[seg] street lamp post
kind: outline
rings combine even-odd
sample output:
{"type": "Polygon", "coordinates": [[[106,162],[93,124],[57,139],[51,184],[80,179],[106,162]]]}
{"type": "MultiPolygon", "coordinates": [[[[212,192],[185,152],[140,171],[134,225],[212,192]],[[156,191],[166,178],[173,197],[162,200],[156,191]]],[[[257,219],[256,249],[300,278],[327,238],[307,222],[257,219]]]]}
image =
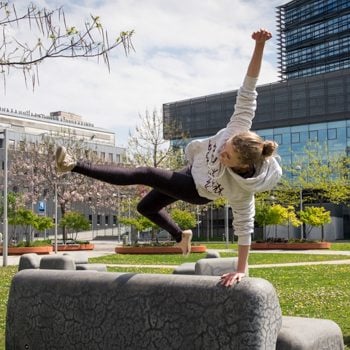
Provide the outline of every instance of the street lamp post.
{"type": "Polygon", "coordinates": [[[7,129],[4,129],[2,133],[3,133],[4,137],[4,162],[4,201],[3,206],[4,204],[3,217],[3,231],[4,229],[3,236],[3,266],[7,266],[8,250],[8,142],[7,129]]]}
{"type": "Polygon", "coordinates": [[[55,254],[57,254],[58,248],[58,243],[57,239],[58,231],[58,214],[57,191],[57,182],[55,182],[54,201],[55,199],[55,231],[54,248],[55,254]]]}
{"type": "MultiPolygon", "coordinates": [[[[302,186],[300,183],[300,191],[299,195],[300,199],[300,213],[303,209],[303,197],[302,186]]],[[[303,239],[304,235],[304,230],[303,223],[301,223],[301,239],[303,239]]],[[[303,168],[299,165],[298,164],[295,168],[296,170],[300,172],[302,169],[303,168]]]]}

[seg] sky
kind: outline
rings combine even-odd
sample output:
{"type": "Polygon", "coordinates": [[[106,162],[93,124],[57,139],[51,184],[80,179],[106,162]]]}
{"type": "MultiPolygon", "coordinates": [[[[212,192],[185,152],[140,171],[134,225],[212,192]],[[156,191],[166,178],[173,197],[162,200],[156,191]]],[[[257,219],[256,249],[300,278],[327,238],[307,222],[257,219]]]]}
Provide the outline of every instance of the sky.
{"type": "MultiPolygon", "coordinates": [[[[286,4],[287,0],[146,0],[81,0],[75,1],[61,0],[33,0],[39,8],[55,9],[63,5],[68,25],[83,28],[84,23],[90,15],[99,16],[103,26],[108,32],[110,40],[117,37],[121,31],[131,30],[135,31],[132,41],[135,50],[126,56],[122,47],[118,47],[110,53],[110,73],[104,64],[94,59],[67,59],[45,60],[39,67],[40,84],[33,89],[25,85],[22,73],[12,70],[6,78],[6,90],[0,84],[0,107],[45,114],[55,111],[63,111],[75,113],[95,125],[116,132],[116,146],[127,146],[129,133],[133,134],[135,126],[141,123],[139,118],[147,111],[162,113],[162,105],[166,103],[237,89],[244,77],[254,43],[250,37],[252,32],[260,28],[268,28],[274,36],[266,46],[264,60],[258,84],[272,83],[278,80],[277,65],[276,26],[275,7],[286,4]]],[[[15,37],[30,41],[39,36],[36,31],[22,33],[14,26],[9,33],[15,37]]],[[[18,14],[29,5],[29,1],[16,0],[15,4],[18,14]]]]}

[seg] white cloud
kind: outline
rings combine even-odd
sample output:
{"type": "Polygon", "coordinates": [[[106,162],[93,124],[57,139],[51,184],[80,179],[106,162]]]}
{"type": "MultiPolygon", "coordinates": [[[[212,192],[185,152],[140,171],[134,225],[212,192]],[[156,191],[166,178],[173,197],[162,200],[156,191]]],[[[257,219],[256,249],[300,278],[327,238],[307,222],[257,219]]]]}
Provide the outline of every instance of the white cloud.
{"type": "MultiPolygon", "coordinates": [[[[238,88],[246,69],[253,45],[250,35],[252,31],[260,27],[265,27],[275,32],[275,7],[284,3],[276,0],[267,1],[251,0],[162,0],[96,1],[82,0],[77,2],[40,0],[40,5],[51,9],[64,4],[68,22],[80,26],[90,14],[99,15],[111,38],[118,35],[121,30],[136,29],[133,41],[136,51],[125,57],[121,48],[111,54],[111,74],[102,63],[98,64],[93,60],[53,60],[44,62],[40,68],[40,85],[33,92],[24,86],[23,77],[19,74],[11,74],[7,79],[8,84],[6,94],[2,96],[0,104],[6,107],[42,113],[59,110],[69,111],[80,115],[97,126],[114,130],[120,143],[126,143],[128,129],[133,129],[138,122],[138,114],[147,110],[160,109],[164,103],[238,88]]],[[[259,83],[276,82],[276,43],[272,40],[268,45],[259,83]]],[[[27,1],[16,0],[16,7],[26,6],[27,1]]]]}

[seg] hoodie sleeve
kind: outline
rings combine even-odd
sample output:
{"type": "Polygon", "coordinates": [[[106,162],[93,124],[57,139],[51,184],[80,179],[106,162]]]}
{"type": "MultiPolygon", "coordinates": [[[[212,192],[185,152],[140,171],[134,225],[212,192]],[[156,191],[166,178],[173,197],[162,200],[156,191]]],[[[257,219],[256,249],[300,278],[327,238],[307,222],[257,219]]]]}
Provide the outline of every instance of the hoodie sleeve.
{"type": "Polygon", "coordinates": [[[257,94],[256,90],[256,86],[258,79],[252,77],[246,76],[240,89],[239,89],[233,114],[230,119],[226,127],[225,132],[225,138],[227,139],[233,135],[243,132],[249,131],[251,127],[253,119],[255,115],[257,94]]]}
{"type": "Polygon", "coordinates": [[[232,209],[233,215],[233,223],[234,233],[238,238],[238,245],[251,245],[251,236],[254,231],[255,204],[254,194],[251,194],[244,199],[242,198],[236,201],[231,201],[230,204],[232,209]]]}

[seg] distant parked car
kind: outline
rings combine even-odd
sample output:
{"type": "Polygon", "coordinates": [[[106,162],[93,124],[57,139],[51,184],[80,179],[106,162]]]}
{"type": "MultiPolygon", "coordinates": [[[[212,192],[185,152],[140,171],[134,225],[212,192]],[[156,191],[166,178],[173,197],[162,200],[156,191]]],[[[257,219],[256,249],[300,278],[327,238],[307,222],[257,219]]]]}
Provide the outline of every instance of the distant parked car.
{"type": "Polygon", "coordinates": [[[171,234],[168,232],[164,230],[161,230],[161,231],[157,233],[157,240],[160,241],[170,241],[172,238],[171,234]]]}

